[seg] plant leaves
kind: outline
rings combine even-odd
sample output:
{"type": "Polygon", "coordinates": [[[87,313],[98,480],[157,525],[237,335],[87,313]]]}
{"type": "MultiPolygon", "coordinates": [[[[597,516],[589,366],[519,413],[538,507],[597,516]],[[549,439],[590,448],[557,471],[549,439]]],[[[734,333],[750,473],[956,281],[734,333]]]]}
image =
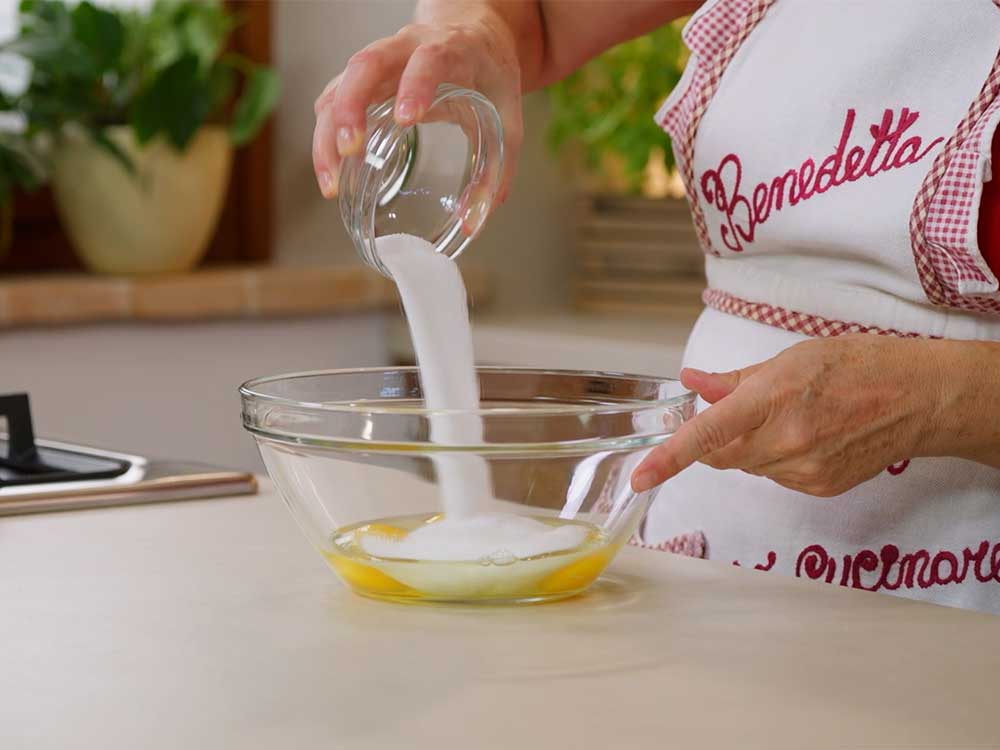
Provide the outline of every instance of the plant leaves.
{"type": "Polygon", "coordinates": [[[226,65],[219,64],[211,68],[208,79],[208,93],[210,101],[209,109],[210,117],[214,117],[231,99],[236,86],[236,73],[226,65]]]}
{"type": "MultiPolygon", "coordinates": [[[[97,134],[110,125],[130,123],[139,144],[161,136],[178,149],[185,148],[199,128],[211,117],[231,122],[231,137],[240,144],[253,136],[276,103],[278,87],[276,74],[238,56],[223,53],[228,39],[239,18],[221,0],[157,0],[143,11],[97,5],[97,0],[21,0],[18,37],[0,45],[0,53],[13,53],[30,63],[31,73],[27,88],[0,105],[25,117],[29,136],[47,134],[57,137],[66,125],[75,124],[92,134],[105,150],[112,152],[115,144],[101,141],[97,134]],[[238,73],[247,76],[242,97],[229,109],[238,73]]],[[[114,156],[125,163],[120,152],[114,156]]]]}
{"type": "Polygon", "coordinates": [[[202,2],[185,4],[186,12],[181,26],[185,50],[193,53],[198,57],[203,71],[207,71],[220,56],[223,46],[236,25],[236,20],[217,2],[202,2]]]}
{"type": "Polygon", "coordinates": [[[641,191],[647,163],[661,149],[667,166],[672,168],[674,161],[669,138],[653,120],[656,109],[679,80],[688,55],[681,38],[682,21],[667,25],[647,35],[614,47],[591,61],[562,81],[548,88],[551,115],[547,135],[549,149],[556,150],[572,147],[591,171],[608,177],[608,165],[614,165],[615,177],[623,177],[631,190],[641,191]]]}
{"type": "Polygon", "coordinates": [[[65,3],[52,0],[24,0],[20,5],[18,21],[21,30],[17,36],[0,45],[2,51],[23,56],[31,61],[39,60],[46,61],[57,60],[60,53],[70,42],[72,33],[72,23],[68,7],[65,3]]]}
{"type": "Polygon", "coordinates": [[[255,136],[275,106],[280,95],[280,81],[276,72],[268,68],[254,67],[250,73],[245,84],[244,90],[237,103],[229,135],[236,146],[243,145],[255,136]]]}
{"type": "Polygon", "coordinates": [[[154,73],[164,69],[186,54],[197,55],[203,73],[207,73],[219,58],[230,34],[237,24],[236,18],[217,0],[157,0],[150,9],[148,18],[150,59],[154,73]]]}
{"type": "Polygon", "coordinates": [[[43,183],[47,175],[46,164],[34,150],[27,139],[19,133],[4,131],[0,131],[0,204],[6,203],[15,188],[30,191],[35,189],[43,183]]]}
{"type": "Polygon", "coordinates": [[[66,44],[65,40],[54,36],[29,36],[25,35],[8,40],[0,45],[0,52],[22,56],[30,60],[43,59],[50,59],[57,55],[66,44]]]}
{"type": "Polygon", "coordinates": [[[130,174],[135,175],[135,166],[132,160],[126,152],[116,143],[109,137],[104,129],[99,128],[90,130],[90,135],[94,142],[111,156],[130,174]]]}
{"type": "Polygon", "coordinates": [[[97,71],[102,72],[115,68],[124,48],[124,25],[118,16],[113,12],[98,8],[90,3],[85,1],[76,6],[72,13],[73,35],[94,62],[97,71]]]}
{"type": "Polygon", "coordinates": [[[130,121],[140,143],[145,144],[158,134],[164,135],[177,149],[184,149],[208,115],[211,104],[211,98],[208,82],[199,75],[199,64],[196,55],[188,54],[161,72],[145,90],[139,92],[131,109],[130,121]]]}

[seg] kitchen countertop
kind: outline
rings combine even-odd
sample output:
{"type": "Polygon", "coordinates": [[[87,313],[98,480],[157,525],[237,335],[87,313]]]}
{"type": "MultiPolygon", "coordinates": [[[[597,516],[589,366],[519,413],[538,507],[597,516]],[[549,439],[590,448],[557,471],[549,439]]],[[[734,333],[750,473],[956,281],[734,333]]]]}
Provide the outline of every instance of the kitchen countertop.
{"type": "Polygon", "coordinates": [[[1000,669],[1000,619],[632,548],[625,549],[593,593],[563,603],[521,608],[472,608],[395,605],[365,600],[347,593],[307,545],[265,480],[261,496],[11,518],[0,521],[0,745],[7,750],[54,748],[423,748],[880,747],[963,748],[1000,746],[1000,725],[994,688],[1000,669]]]}
{"type": "MultiPolygon", "coordinates": [[[[614,371],[676,377],[680,370],[686,340],[702,307],[678,308],[672,314],[598,313],[569,310],[545,310],[520,314],[484,313],[472,316],[472,332],[477,362],[482,364],[614,371]]],[[[389,330],[390,351],[401,360],[412,361],[413,351],[405,321],[393,320],[389,330]]]]}

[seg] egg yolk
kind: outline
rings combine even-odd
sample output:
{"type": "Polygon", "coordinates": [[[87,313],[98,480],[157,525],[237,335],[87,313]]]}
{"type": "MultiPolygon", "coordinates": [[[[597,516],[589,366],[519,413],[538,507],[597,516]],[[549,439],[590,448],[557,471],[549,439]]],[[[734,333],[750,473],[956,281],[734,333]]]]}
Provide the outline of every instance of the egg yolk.
{"type": "MultiPolygon", "coordinates": [[[[417,596],[418,592],[372,566],[352,560],[334,552],[323,553],[328,561],[341,578],[353,588],[360,591],[381,594],[417,596]]],[[[403,539],[408,533],[405,529],[382,523],[371,523],[359,528],[356,532],[360,535],[373,535],[395,539],[403,539]]]]}
{"type": "Polygon", "coordinates": [[[604,547],[565,566],[545,577],[538,585],[538,593],[550,594],[581,590],[591,584],[600,574],[609,563],[614,554],[614,548],[604,547]]]}
{"type": "Polygon", "coordinates": [[[418,592],[375,568],[371,566],[351,560],[335,553],[325,553],[327,560],[342,579],[353,588],[362,592],[368,592],[380,594],[417,596],[418,592]]]}
{"type": "Polygon", "coordinates": [[[407,530],[398,527],[383,523],[371,523],[359,528],[356,533],[359,535],[374,535],[398,540],[406,537],[408,533],[407,530]]]}
{"type": "MultiPolygon", "coordinates": [[[[577,593],[590,586],[599,576],[610,562],[620,545],[605,545],[568,563],[562,567],[533,580],[530,575],[523,582],[523,596],[541,596],[577,593]]],[[[416,599],[424,598],[427,594],[400,581],[383,571],[377,564],[371,564],[339,551],[329,551],[324,554],[330,565],[344,582],[357,592],[377,596],[402,597],[416,599]]],[[[388,523],[373,522],[356,528],[353,532],[355,544],[364,536],[396,540],[402,540],[409,534],[408,530],[388,523]]],[[[439,515],[423,521],[430,524],[439,519],[439,515]]],[[[464,566],[469,563],[458,563],[464,566]]]]}

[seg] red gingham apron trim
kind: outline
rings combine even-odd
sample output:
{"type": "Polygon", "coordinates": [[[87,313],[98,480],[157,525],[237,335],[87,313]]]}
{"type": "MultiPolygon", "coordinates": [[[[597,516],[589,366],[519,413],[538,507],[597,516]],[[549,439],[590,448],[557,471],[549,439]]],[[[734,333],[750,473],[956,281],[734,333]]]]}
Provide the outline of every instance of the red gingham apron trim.
{"type": "MultiPolygon", "coordinates": [[[[706,549],[706,541],[703,532],[697,531],[681,534],[670,539],[655,544],[645,543],[642,530],[646,524],[644,520],[628,541],[629,545],[651,550],[668,552],[698,558],[704,558],[706,549]]],[[[614,487],[622,472],[622,466],[616,466],[611,472],[595,504],[594,512],[607,514],[612,511],[614,504],[609,488],[614,487]]]]}
{"type": "Polygon", "coordinates": [[[717,289],[707,289],[703,294],[703,300],[707,306],[722,312],[793,332],[814,337],[828,337],[856,333],[864,333],[894,336],[904,338],[931,338],[922,334],[882,328],[855,323],[829,319],[760,302],[751,302],[717,289]]]}
{"type": "Polygon", "coordinates": [[[700,559],[705,557],[706,547],[705,535],[699,531],[679,535],[659,543],[653,544],[647,543],[642,540],[637,532],[630,540],[628,544],[644,549],[667,552],[700,559]]]}
{"type": "MultiPolygon", "coordinates": [[[[912,249],[919,279],[928,299],[936,305],[1000,315],[1000,294],[996,290],[996,279],[974,252],[976,217],[975,196],[981,185],[983,160],[987,158],[982,145],[993,137],[985,128],[1000,107],[1000,51],[978,97],[972,103],[966,115],[935,160],[915,197],[909,225],[912,249]],[[971,288],[987,294],[962,293],[963,288],[971,288]]],[[[1000,0],[993,1],[1000,7],[1000,0]]]]}
{"type": "Polygon", "coordinates": [[[712,247],[703,210],[698,199],[694,175],[693,158],[694,143],[700,121],[719,86],[725,69],[744,41],[776,0],[721,0],[701,16],[695,18],[686,30],[685,40],[696,56],[692,63],[698,65],[687,90],[674,107],[663,115],[662,124],[672,136],[677,164],[685,186],[697,235],[704,252],[719,256],[718,252],[712,247]]]}
{"type": "Polygon", "coordinates": [[[702,60],[706,62],[714,60],[724,49],[729,40],[739,34],[755,0],[720,0],[693,17],[683,33],[685,43],[702,60]]]}

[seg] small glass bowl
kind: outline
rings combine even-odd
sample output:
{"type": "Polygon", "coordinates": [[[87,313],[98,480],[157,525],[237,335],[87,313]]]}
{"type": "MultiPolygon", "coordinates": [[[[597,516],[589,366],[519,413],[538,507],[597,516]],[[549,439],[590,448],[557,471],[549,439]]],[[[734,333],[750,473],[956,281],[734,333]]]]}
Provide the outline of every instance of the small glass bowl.
{"type": "Polygon", "coordinates": [[[273,376],[250,381],[241,388],[243,426],[254,435],[270,476],[301,529],[342,580],[359,595],[405,602],[537,602],[573,596],[593,583],[640,523],[654,493],[633,493],[629,477],[640,460],[694,414],[695,397],[676,380],[609,373],[478,367],[482,408],[468,412],[426,410],[416,368],[340,370],[273,376]],[[445,560],[390,552],[417,529],[442,521],[444,510],[438,484],[441,469],[460,461],[486,464],[493,485],[489,511],[509,520],[517,515],[575,535],[575,543],[541,553],[519,552],[517,543],[479,557],[445,560]],[[431,423],[446,417],[480,418],[484,436],[479,444],[442,444],[431,441],[431,423]]]}
{"type": "Polygon", "coordinates": [[[496,198],[503,166],[503,130],[500,116],[491,102],[480,93],[443,83],[421,123],[401,128],[393,118],[394,98],[369,109],[363,152],[343,160],[339,185],[339,201],[343,221],[359,255],[368,265],[390,277],[376,250],[375,238],[396,233],[414,234],[432,243],[438,252],[456,258],[481,229],[496,198]]]}

